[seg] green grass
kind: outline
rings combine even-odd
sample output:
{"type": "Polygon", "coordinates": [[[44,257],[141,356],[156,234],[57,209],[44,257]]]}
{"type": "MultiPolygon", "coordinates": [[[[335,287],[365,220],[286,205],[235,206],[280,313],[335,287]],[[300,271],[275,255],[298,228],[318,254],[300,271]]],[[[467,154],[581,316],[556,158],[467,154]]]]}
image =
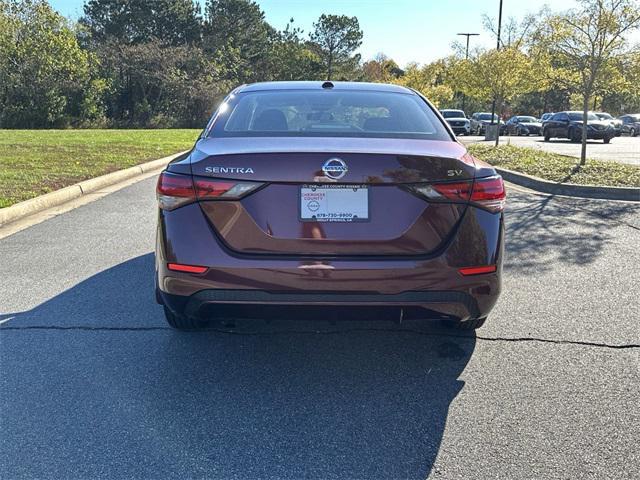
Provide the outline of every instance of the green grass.
{"type": "Polygon", "coordinates": [[[195,141],[200,130],[0,130],[0,208],[94,177],[169,155],[190,148],[195,141]]]}
{"type": "Polygon", "coordinates": [[[587,159],[585,166],[579,167],[579,159],[567,156],[541,151],[536,149],[504,145],[496,147],[483,144],[468,145],[469,152],[476,157],[492,165],[534,176],[551,181],[583,185],[593,185],[627,187],[640,187],[640,167],[621,163],[587,159]]]}

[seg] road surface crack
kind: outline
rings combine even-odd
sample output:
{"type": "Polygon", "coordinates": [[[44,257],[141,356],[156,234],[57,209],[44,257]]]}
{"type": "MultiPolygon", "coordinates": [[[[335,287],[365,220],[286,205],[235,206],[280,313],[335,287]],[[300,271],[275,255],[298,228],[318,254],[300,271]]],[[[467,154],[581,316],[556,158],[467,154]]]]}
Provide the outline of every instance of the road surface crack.
{"type": "MultiPolygon", "coordinates": [[[[613,344],[598,342],[530,337],[508,337],[450,333],[442,332],[427,332],[413,329],[401,328],[352,328],[337,330],[283,330],[259,332],[217,328],[204,328],[189,333],[215,333],[242,336],[269,336],[292,335],[336,335],[354,333],[380,332],[385,333],[406,333],[424,336],[454,338],[492,342],[519,343],[542,343],[560,345],[571,345],[622,350],[627,349],[640,349],[640,344],[613,344]]],[[[87,326],[77,325],[73,326],[37,325],[29,326],[10,326],[0,327],[0,331],[52,330],[61,331],[88,331],[121,332],[134,331],[144,332],[153,331],[176,331],[169,327],[121,327],[87,326]]]]}

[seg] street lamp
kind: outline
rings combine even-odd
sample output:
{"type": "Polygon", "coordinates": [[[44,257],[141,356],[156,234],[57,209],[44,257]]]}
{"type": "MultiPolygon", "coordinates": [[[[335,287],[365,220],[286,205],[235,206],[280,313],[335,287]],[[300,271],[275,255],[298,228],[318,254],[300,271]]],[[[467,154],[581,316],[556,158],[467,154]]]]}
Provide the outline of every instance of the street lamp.
{"type": "MultiPolygon", "coordinates": [[[[501,31],[502,14],[503,0],[500,0],[499,5],[498,31],[497,32],[497,44],[496,49],[498,50],[500,49],[501,31]]],[[[495,124],[494,123],[494,119],[496,104],[496,100],[494,96],[492,106],[491,121],[491,125],[495,124]]],[[[496,139],[496,146],[498,143],[497,139],[499,136],[499,127],[496,139]]]]}
{"type": "Polygon", "coordinates": [[[472,36],[476,36],[481,35],[478,33],[459,33],[456,35],[461,36],[466,36],[466,48],[465,59],[468,59],[469,49],[469,37],[472,36]]]}
{"type": "MultiPolygon", "coordinates": [[[[469,38],[472,36],[477,36],[480,34],[478,33],[459,33],[456,35],[461,36],[466,36],[466,48],[465,59],[468,59],[469,49],[469,38]]],[[[466,97],[466,96],[463,92],[462,105],[462,110],[465,111],[466,97]]]]}

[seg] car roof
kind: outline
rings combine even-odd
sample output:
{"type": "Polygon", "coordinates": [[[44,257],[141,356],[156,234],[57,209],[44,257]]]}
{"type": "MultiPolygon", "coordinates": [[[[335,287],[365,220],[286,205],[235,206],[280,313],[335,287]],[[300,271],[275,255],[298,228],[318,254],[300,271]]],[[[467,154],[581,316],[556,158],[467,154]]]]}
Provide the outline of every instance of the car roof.
{"type": "Polygon", "coordinates": [[[461,112],[464,110],[458,109],[442,109],[440,110],[441,112],[450,111],[461,112]]]}
{"type": "MultiPolygon", "coordinates": [[[[259,82],[250,84],[246,84],[236,88],[233,93],[239,93],[259,91],[284,90],[322,90],[326,81],[274,81],[272,82],[259,82]]],[[[414,90],[398,85],[381,83],[361,82],[331,81],[334,87],[330,90],[372,91],[400,93],[409,94],[415,94],[414,90]]]]}

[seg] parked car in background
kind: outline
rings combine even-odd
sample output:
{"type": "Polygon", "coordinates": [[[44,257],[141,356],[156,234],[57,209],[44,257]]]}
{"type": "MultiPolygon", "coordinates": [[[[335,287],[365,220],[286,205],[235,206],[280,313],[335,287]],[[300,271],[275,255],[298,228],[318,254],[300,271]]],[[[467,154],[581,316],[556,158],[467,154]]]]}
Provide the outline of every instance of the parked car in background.
{"type": "Polygon", "coordinates": [[[622,121],[621,133],[627,134],[631,136],[636,136],[640,135],[640,114],[629,114],[621,116],[617,118],[622,121]]]}
{"type": "MultiPolygon", "coordinates": [[[[470,121],[470,125],[471,133],[477,135],[484,135],[486,131],[486,126],[491,124],[491,113],[483,112],[477,112],[472,115],[470,121]]],[[[498,114],[494,114],[494,123],[497,123],[499,125],[503,123],[499,118],[498,114]]]]}
{"type": "Polygon", "coordinates": [[[444,109],[439,111],[445,119],[456,135],[470,135],[470,122],[467,118],[465,113],[461,110],[448,109],[444,109]]]}
{"type": "Polygon", "coordinates": [[[512,116],[505,124],[504,132],[508,135],[541,135],[542,131],[542,124],[539,120],[532,116],[512,116]]]}
{"type": "Polygon", "coordinates": [[[623,123],[621,119],[616,119],[608,113],[604,112],[593,112],[600,120],[607,121],[611,124],[615,131],[616,136],[620,136],[622,132],[622,127],[623,123]]]}
{"type": "Polygon", "coordinates": [[[543,122],[547,120],[553,116],[554,114],[554,112],[546,112],[548,113],[543,113],[540,119],[540,122],[543,122]]]}
{"type": "MultiPolygon", "coordinates": [[[[548,141],[552,138],[567,138],[574,142],[580,142],[582,137],[583,116],[583,112],[577,111],[567,111],[554,114],[551,118],[543,123],[543,132],[544,140],[548,141]]],[[[609,122],[601,120],[594,114],[590,112],[587,115],[587,139],[602,139],[605,143],[609,143],[612,138],[615,137],[615,131],[609,122]]]]}

